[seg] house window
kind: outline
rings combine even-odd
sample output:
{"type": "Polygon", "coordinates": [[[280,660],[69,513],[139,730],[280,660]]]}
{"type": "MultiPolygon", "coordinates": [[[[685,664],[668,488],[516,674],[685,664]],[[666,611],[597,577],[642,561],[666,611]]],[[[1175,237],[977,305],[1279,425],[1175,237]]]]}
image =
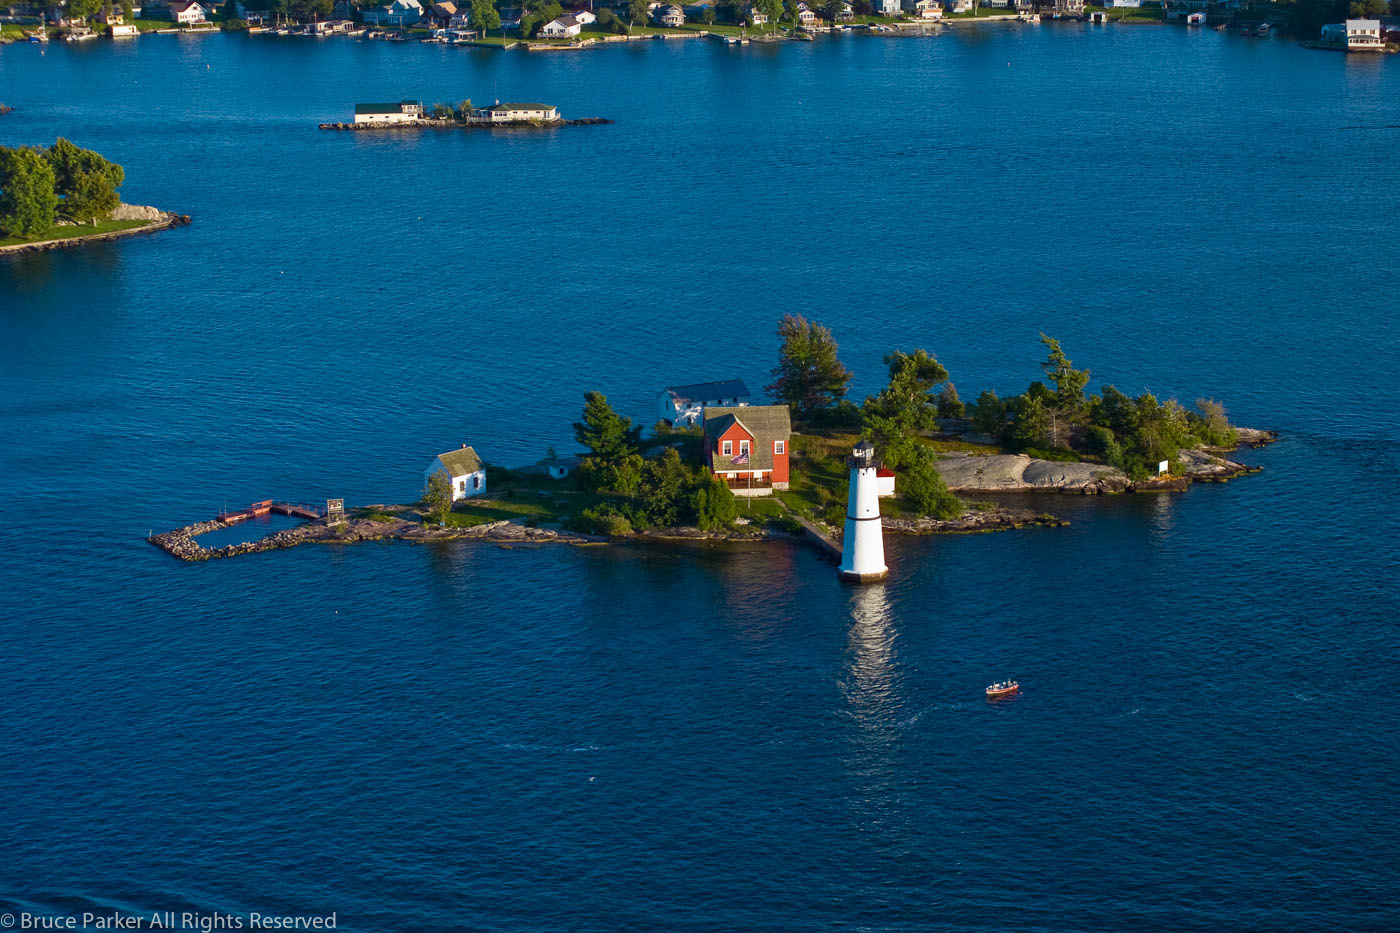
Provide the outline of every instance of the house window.
{"type": "Polygon", "coordinates": [[[774,455],[781,455],[785,453],[785,442],[781,440],[776,440],[774,443],[774,455]]]}
{"type": "Polygon", "coordinates": [[[731,456],[733,452],[732,441],[730,440],[726,440],[722,442],[721,454],[726,457],[731,456]]]}
{"type": "Polygon", "coordinates": [[[474,475],[473,480],[473,489],[481,489],[481,475],[474,475]]]}
{"type": "Polygon", "coordinates": [[[750,442],[747,440],[740,440],[740,455],[747,455],[750,450],[750,442]]]}
{"type": "Polygon", "coordinates": [[[459,484],[459,492],[466,492],[466,481],[462,480],[459,484]]]}

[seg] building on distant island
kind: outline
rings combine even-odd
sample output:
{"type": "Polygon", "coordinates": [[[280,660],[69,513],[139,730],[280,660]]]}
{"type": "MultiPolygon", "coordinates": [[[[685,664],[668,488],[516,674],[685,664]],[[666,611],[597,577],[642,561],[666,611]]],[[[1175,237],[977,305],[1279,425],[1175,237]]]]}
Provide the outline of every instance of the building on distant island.
{"type": "Polygon", "coordinates": [[[461,448],[443,453],[434,458],[423,473],[425,486],[433,473],[442,473],[447,477],[452,489],[453,502],[473,496],[481,495],[486,492],[486,476],[484,464],[473,448],[463,443],[461,448]]]}
{"type": "Polygon", "coordinates": [[[207,22],[208,10],[196,0],[177,0],[168,6],[168,15],[172,21],[181,24],[193,24],[207,22]]]}
{"type": "Polygon", "coordinates": [[[475,122],[498,123],[527,122],[558,122],[560,118],[557,107],[536,103],[503,103],[499,102],[488,107],[473,108],[471,112],[471,120],[475,122]]]}
{"type": "Polygon", "coordinates": [[[743,407],[749,405],[750,391],[740,378],[721,381],[668,387],[662,390],[658,400],[660,420],[672,425],[695,425],[703,422],[705,406],[728,406],[743,407]]]}
{"type": "Polygon", "coordinates": [[[420,0],[393,0],[392,4],[363,10],[362,20],[367,24],[378,25],[395,25],[404,26],[416,24],[423,18],[424,12],[420,0]]]}
{"type": "Polygon", "coordinates": [[[581,31],[582,25],[574,15],[567,14],[557,18],[542,26],[538,34],[543,38],[567,38],[579,35],[581,31]]]}
{"type": "Polygon", "coordinates": [[[355,104],[354,123],[390,123],[411,122],[423,117],[423,104],[417,101],[402,101],[397,103],[371,103],[355,104]]]}
{"type": "Polygon", "coordinates": [[[1373,19],[1348,19],[1344,23],[1324,25],[1321,30],[1322,43],[1351,51],[1384,51],[1380,20],[1373,19]]]}
{"type": "Polygon", "coordinates": [[[653,13],[654,20],[658,26],[674,28],[684,26],[685,18],[682,7],[674,4],[662,4],[657,6],[653,13]]]}
{"type": "Polygon", "coordinates": [[[714,475],[725,481],[734,494],[740,496],[770,496],[774,489],[787,489],[789,484],[789,447],[791,432],[790,409],[785,405],[736,407],[720,406],[706,408],[704,414],[705,462],[714,475]]]}

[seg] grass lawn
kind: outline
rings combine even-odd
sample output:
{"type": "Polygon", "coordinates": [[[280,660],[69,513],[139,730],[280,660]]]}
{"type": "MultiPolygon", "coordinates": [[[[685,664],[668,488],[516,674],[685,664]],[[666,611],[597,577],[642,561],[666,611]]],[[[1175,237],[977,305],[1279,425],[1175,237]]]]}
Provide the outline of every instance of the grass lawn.
{"type": "Polygon", "coordinates": [[[148,225],[151,221],[142,220],[114,221],[100,221],[96,226],[86,225],[56,227],[41,235],[24,237],[0,237],[0,246],[7,246],[51,240],[68,239],[132,229],[148,225]]]}
{"type": "Polygon", "coordinates": [[[7,40],[14,40],[16,41],[25,40],[25,30],[37,30],[39,26],[25,26],[18,24],[5,23],[7,24],[0,24],[0,38],[7,40]]]}

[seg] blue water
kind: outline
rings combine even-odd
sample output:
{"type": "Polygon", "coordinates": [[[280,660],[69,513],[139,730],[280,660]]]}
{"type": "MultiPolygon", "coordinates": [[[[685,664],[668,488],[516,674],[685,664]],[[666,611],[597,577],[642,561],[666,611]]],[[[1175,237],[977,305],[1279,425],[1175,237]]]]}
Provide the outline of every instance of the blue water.
{"type": "Polygon", "coordinates": [[[0,262],[0,492],[11,508],[0,544],[1,821],[0,908],[58,917],[89,911],[330,914],[347,930],[876,929],[1390,929],[1399,924],[1396,846],[1397,521],[1393,503],[1400,398],[1392,280],[1400,263],[1397,63],[1183,28],[970,28],[928,41],[845,37],[773,48],[654,42],[577,54],[531,55],[376,43],[211,36],[0,49],[0,145],[47,143],[60,134],[126,165],[125,199],[190,213],[193,225],[159,235],[0,262]],[[891,540],[889,583],[855,590],[801,546],[544,549],[378,544],[287,551],[187,567],[143,543],[144,535],[256,499],[405,501],[431,455],[465,440],[506,465],[568,448],[583,390],[596,388],[649,424],[660,385],[736,375],[762,386],[788,310],[831,325],[860,396],[878,389],[888,349],[928,347],[963,391],[1019,392],[1038,372],[1041,330],[1060,338],[1075,363],[1128,391],[1223,399],[1238,422],[1282,431],[1280,444],[1245,455],[1263,474],[1177,496],[1034,500],[1073,526],[973,537],[891,540]],[[616,124],[529,134],[352,135],[317,131],[362,99],[539,99],[616,124]],[[1009,675],[1026,685],[1016,700],[988,706],[981,686],[1009,675]]]}

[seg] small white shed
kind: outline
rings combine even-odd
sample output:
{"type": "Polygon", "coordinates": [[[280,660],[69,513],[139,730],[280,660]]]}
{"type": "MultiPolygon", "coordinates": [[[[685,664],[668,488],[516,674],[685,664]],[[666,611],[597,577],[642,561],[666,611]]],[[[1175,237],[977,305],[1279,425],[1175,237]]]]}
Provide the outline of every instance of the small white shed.
{"type": "Polygon", "coordinates": [[[484,464],[473,448],[463,443],[462,448],[443,453],[434,458],[424,472],[424,485],[434,473],[446,473],[452,488],[453,502],[470,497],[484,494],[486,490],[486,477],[484,464]]]}

